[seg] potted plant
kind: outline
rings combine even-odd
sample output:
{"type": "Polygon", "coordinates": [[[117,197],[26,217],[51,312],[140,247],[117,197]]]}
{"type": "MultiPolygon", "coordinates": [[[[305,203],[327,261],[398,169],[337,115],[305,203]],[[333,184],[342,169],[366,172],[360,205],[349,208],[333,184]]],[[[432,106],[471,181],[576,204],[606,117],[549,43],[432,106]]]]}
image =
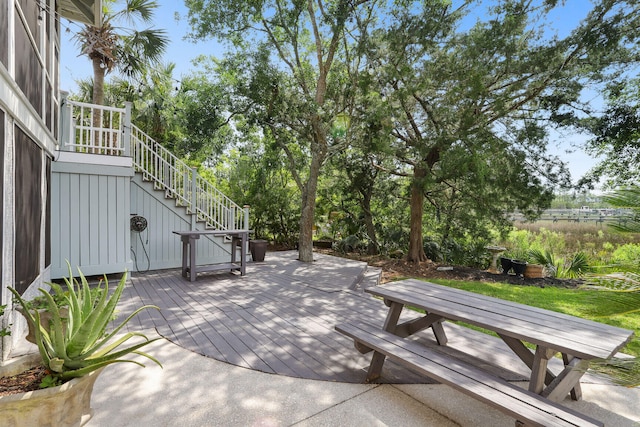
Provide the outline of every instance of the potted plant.
{"type": "Polygon", "coordinates": [[[108,333],[107,328],[113,318],[117,304],[123,292],[127,276],[126,272],[110,297],[107,278],[97,286],[103,291],[92,293],[87,281],[80,271],[80,283],[73,278],[69,265],[69,278],[65,280],[67,288],[64,298],[68,311],[66,319],[61,315],[59,305],[48,291],[40,289],[46,301],[46,309],[51,315],[51,322],[45,327],[37,310],[30,310],[28,305],[14,289],[9,288],[22,308],[24,315],[35,328],[35,340],[40,354],[42,367],[48,372],[41,386],[50,388],[0,397],[0,410],[4,425],[39,425],[76,426],[85,424],[91,417],[90,403],[93,386],[102,368],[114,363],[127,362],[146,366],[135,360],[123,358],[128,355],[135,354],[145,357],[161,366],[158,360],[139,349],[158,339],[149,339],[142,334],[133,332],[118,335],[127,322],[144,309],[156,306],[145,306],[136,310],[119,325],[108,333]],[[134,343],[128,341],[133,338],[143,339],[134,343]]]}
{"type": "MultiPolygon", "coordinates": [[[[34,311],[37,311],[39,315],[41,325],[47,330],[52,317],[51,311],[47,309],[48,305],[48,301],[44,295],[40,295],[30,300],[25,300],[26,310],[30,311],[34,317],[35,315],[34,311]]],[[[61,318],[66,319],[68,314],[65,296],[69,292],[64,292],[60,286],[54,283],[49,283],[54,293],[50,294],[60,311],[61,318]]],[[[22,305],[20,305],[15,309],[19,312],[27,319],[28,331],[27,336],[24,338],[31,343],[36,344],[35,337],[35,324],[29,321],[29,319],[22,305]]]]}
{"type": "Polygon", "coordinates": [[[501,256],[503,257],[500,257],[500,261],[503,273],[503,274],[508,275],[510,270],[512,269],[512,265],[513,261],[511,258],[505,256],[501,256]]]}

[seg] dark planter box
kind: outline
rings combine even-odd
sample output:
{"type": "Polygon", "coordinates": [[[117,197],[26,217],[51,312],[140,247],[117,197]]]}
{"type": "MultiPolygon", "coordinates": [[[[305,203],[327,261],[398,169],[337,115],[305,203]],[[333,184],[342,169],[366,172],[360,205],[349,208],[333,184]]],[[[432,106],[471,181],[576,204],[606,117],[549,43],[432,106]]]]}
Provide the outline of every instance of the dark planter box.
{"type": "Polygon", "coordinates": [[[501,265],[503,272],[503,274],[508,274],[509,272],[512,268],[513,264],[513,260],[510,258],[505,257],[501,257],[500,260],[501,265]]]}
{"type": "Polygon", "coordinates": [[[315,240],[317,241],[313,241],[313,246],[318,248],[327,249],[331,249],[333,244],[333,241],[327,240],[315,240]]]}
{"type": "Polygon", "coordinates": [[[249,245],[250,250],[252,257],[253,262],[263,262],[265,258],[266,251],[268,242],[265,240],[250,240],[249,245]]]}

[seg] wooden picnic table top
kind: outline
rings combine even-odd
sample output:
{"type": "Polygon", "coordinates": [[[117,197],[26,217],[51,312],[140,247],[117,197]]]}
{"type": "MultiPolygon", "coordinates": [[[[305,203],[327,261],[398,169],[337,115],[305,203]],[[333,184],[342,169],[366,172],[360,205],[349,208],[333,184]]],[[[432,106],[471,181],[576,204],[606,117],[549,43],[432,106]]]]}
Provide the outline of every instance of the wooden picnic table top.
{"type": "Polygon", "coordinates": [[[608,359],[620,350],[634,335],[633,331],[620,328],[548,310],[422,281],[410,279],[365,289],[367,293],[384,298],[386,303],[395,302],[439,315],[446,319],[464,322],[491,330],[503,335],[534,344],[542,346],[586,360],[597,358],[608,359]]]}

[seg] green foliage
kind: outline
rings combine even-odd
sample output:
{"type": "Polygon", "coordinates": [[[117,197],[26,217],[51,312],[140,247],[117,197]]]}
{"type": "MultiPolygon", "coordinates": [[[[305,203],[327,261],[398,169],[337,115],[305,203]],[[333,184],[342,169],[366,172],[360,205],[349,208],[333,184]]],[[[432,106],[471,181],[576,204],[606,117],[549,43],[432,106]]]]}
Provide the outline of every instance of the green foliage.
{"type": "Polygon", "coordinates": [[[605,196],[604,200],[616,207],[621,208],[626,208],[631,209],[631,213],[622,224],[612,224],[611,227],[622,232],[640,232],[640,187],[636,185],[634,186],[619,189],[612,193],[605,196]]]}
{"type": "Polygon", "coordinates": [[[268,143],[268,139],[261,141],[256,133],[251,133],[246,129],[246,138],[238,149],[228,151],[224,163],[219,164],[212,178],[220,190],[238,203],[250,205],[250,228],[254,231],[256,238],[267,239],[292,248],[298,237],[300,212],[300,191],[293,180],[291,171],[277,146],[268,143]]]}
{"type": "MultiPolygon", "coordinates": [[[[53,293],[49,292],[49,294],[58,308],[67,306],[70,291],[66,291],[53,282],[52,287],[53,293]]],[[[26,305],[29,310],[34,310],[47,309],[49,306],[49,296],[41,295],[29,300],[25,301],[26,305]]],[[[105,289],[98,287],[90,289],[92,301],[98,301],[103,290],[105,289]]]]}
{"type": "Polygon", "coordinates": [[[74,36],[81,50],[81,54],[86,56],[93,62],[94,70],[92,102],[99,104],[104,104],[103,88],[104,78],[107,73],[117,69],[123,75],[129,78],[139,77],[146,70],[159,62],[169,42],[166,31],[149,28],[138,30],[134,27],[146,24],[152,21],[154,10],[159,6],[155,0],[125,0],[123,4],[117,4],[123,8],[117,11],[110,8],[117,3],[111,1],[105,2],[102,17],[102,21],[99,26],[85,25],[83,29],[74,36]],[[123,24],[129,27],[117,25],[123,24]]]}
{"type": "MultiPolygon", "coordinates": [[[[110,298],[107,278],[104,279],[104,288],[96,295],[92,295],[89,285],[84,275],[79,270],[81,284],[74,278],[69,264],[69,278],[65,278],[68,293],[64,295],[69,315],[62,319],[58,305],[47,291],[39,289],[47,301],[47,309],[53,316],[48,328],[42,326],[38,311],[29,311],[27,304],[15,289],[9,288],[22,307],[27,318],[35,327],[35,337],[43,363],[53,377],[51,384],[82,376],[113,363],[129,362],[145,367],[142,363],[122,357],[131,354],[141,355],[162,366],[158,360],[139,349],[154,341],[139,333],[129,332],[119,337],[115,337],[129,321],[142,310],[153,306],[145,306],[136,310],[111,332],[107,332],[107,328],[114,315],[117,305],[125,286],[127,274],[125,273],[110,298]],[[125,346],[126,342],[135,337],[141,337],[143,341],[125,346]]],[[[60,285],[52,284],[58,293],[62,293],[60,285]]]]}
{"type": "Polygon", "coordinates": [[[6,307],[6,305],[0,305],[0,320],[2,324],[0,328],[0,338],[7,336],[9,336],[11,332],[8,326],[5,326],[4,321],[4,314],[6,307]]]}
{"type": "Polygon", "coordinates": [[[615,249],[612,254],[612,261],[616,263],[626,263],[637,262],[640,258],[640,246],[636,244],[625,244],[615,249]]]}
{"type": "Polygon", "coordinates": [[[58,386],[62,384],[62,382],[60,378],[54,375],[46,375],[42,380],[39,386],[41,389],[54,387],[58,386]]]}
{"type": "Polygon", "coordinates": [[[620,385],[631,388],[640,386],[640,357],[628,358],[622,358],[614,357],[607,360],[597,359],[590,364],[590,370],[614,379],[615,382],[620,385]]]}
{"type": "Polygon", "coordinates": [[[584,252],[579,252],[575,254],[570,258],[558,258],[551,252],[547,250],[543,251],[536,249],[532,249],[528,251],[527,258],[535,263],[545,266],[547,271],[551,273],[553,277],[564,278],[574,278],[581,277],[592,269],[589,264],[588,258],[584,252]]]}
{"type": "Polygon", "coordinates": [[[607,100],[607,105],[603,114],[581,122],[581,126],[594,136],[586,144],[587,151],[595,158],[600,158],[599,162],[581,182],[582,185],[591,185],[606,177],[606,184],[612,187],[637,183],[640,172],[640,140],[638,132],[640,128],[640,81],[637,77],[632,79],[622,78],[612,81],[603,93],[607,100]]]}

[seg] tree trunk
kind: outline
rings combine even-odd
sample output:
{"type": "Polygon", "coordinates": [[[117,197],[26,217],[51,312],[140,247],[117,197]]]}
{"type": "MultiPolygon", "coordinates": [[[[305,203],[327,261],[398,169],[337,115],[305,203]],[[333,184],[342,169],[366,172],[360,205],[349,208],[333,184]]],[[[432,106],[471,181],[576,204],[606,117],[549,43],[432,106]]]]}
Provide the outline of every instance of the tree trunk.
{"type": "Polygon", "coordinates": [[[102,62],[101,58],[96,57],[92,59],[93,71],[93,82],[92,103],[99,105],[103,105],[104,101],[104,80],[106,72],[106,67],[104,64],[101,68],[102,62]]]}
{"type": "MultiPolygon", "coordinates": [[[[92,61],[94,78],[93,81],[93,87],[92,100],[93,104],[103,105],[104,101],[104,80],[106,67],[101,67],[102,63],[101,58],[93,58],[92,61]]],[[[110,141],[102,141],[99,129],[102,127],[102,109],[93,109],[92,126],[94,130],[93,131],[92,139],[94,147],[98,147],[100,146],[105,147],[110,145],[110,141]]],[[[92,152],[99,154],[109,154],[109,153],[94,149],[92,152]]]]}
{"type": "Polygon", "coordinates": [[[410,225],[409,248],[407,256],[407,260],[411,262],[419,262],[427,260],[423,244],[422,227],[423,205],[424,198],[423,191],[423,181],[426,176],[426,170],[419,167],[415,167],[410,192],[410,225]]]}
{"type": "Polygon", "coordinates": [[[324,155],[314,151],[312,155],[308,179],[303,190],[300,224],[299,244],[298,248],[299,252],[299,260],[305,262],[313,262],[313,231],[315,207],[315,201],[317,190],[318,179],[322,162],[324,155]]]}
{"type": "Polygon", "coordinates": [[[371,194],[366,194],[361,200],[361,205],[363,212],[363,220],[365,224],[365,228],[369,239],[369,243],[367,249],[367,253],[370,255],[376,255],[379,251],[375,228],[371,211],[371,194]]]}

